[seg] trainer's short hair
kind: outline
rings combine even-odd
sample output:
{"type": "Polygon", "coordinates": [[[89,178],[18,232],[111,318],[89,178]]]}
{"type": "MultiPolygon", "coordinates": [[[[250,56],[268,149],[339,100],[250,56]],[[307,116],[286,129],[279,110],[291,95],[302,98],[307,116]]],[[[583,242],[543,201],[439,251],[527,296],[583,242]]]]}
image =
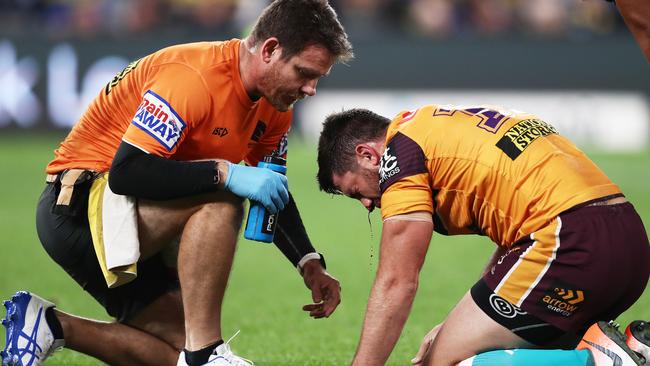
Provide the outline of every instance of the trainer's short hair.
{"type": "Polygon", "coordinates": [[[326,0],[275,0],[263,11],[253,28],[249,37],[253,45],[257,46],[268,38],[276,37],[283,48],[283,58],[287,59],[299,53],[308,45],[315,44],[324,46],[339,61],[344,62],[353,58],[352,46],[344,29],[339,20],[335,11],[326,0]]]}
{"type": "Polygon", "coordinates": [[[390,120],[367,109],[353,109],[329,115],[324,122],[322,131],[319,139],[317,160],[319,169],[317,175],[317,179],[321,191],[336,194],[341,193],[333,182],[333,174],[343,174],[349,171],[356,171],[358,167],[355,151],[357,145],[365,142],[374,141],[385,136],[390,120]]]}

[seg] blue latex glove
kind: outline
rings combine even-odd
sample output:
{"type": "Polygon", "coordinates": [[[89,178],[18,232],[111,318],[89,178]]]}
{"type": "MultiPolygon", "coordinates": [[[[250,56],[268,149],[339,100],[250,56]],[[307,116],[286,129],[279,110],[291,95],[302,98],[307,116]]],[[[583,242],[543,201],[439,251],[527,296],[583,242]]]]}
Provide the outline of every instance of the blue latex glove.
{"type": "Polygon", "coordinates": [[[247,166],[229,163],[228,168],[228,173],[225,184],[225,189],[238,196],[247,198],[260,203],[272,214],[282,210],[289,200],[288,187],[288,182],[285,176],[268,169],[247,166]]]}

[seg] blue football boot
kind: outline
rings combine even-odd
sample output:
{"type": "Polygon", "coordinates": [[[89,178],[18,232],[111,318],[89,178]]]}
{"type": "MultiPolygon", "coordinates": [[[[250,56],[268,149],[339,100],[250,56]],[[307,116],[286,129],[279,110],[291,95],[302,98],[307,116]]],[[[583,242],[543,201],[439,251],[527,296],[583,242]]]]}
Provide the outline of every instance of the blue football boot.
{"type": "Polygon", "coordinates": [[[56,305],[27,292],[19,291],[10,300],[3,302],[6,309],[6,317],[2,320],[2,324],[6,329],[6,344],[4,350],[0,352],[3,366],[39,366],[55,351],[63,347],[64,339],[55,339],[47,322],[45,314],[46,310],[56,305]]]}

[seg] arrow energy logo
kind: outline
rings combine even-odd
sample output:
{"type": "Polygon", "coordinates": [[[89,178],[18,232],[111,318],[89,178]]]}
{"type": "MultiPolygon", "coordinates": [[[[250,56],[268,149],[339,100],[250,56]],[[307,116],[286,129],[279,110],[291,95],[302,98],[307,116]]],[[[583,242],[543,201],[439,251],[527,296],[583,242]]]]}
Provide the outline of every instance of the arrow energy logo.
{"type": "Polygon", "coordinates": [[[572,315],[579,309],[579,305],[585,300],[585,295],[583,290],[576,290],[568,288],[568,286],[560,285],[558,286],[554,286],[552,292],[550,291],[542,298],[542,302],[545,304],[546,308],[563,316],[568,317],[572,315]]]}

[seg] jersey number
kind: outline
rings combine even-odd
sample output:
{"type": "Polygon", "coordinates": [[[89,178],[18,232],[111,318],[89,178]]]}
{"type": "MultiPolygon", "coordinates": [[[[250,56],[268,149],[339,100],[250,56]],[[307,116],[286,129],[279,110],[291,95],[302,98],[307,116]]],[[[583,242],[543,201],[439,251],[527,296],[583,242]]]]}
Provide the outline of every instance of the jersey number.
{"type": "Polygon", "coordinates": [[[478,127],[494,134],[498,131],[503,124],[511,117],[508,116],[516,113],[513,111],[505,111],[507,110],[500,111],[483,107],[473,107],[469,108],[459,107],[440,107],[434,112],[434,116],[444,115],[451,116],[458,112],[474,117],[478,119],[477,127],[478,127]]]}

